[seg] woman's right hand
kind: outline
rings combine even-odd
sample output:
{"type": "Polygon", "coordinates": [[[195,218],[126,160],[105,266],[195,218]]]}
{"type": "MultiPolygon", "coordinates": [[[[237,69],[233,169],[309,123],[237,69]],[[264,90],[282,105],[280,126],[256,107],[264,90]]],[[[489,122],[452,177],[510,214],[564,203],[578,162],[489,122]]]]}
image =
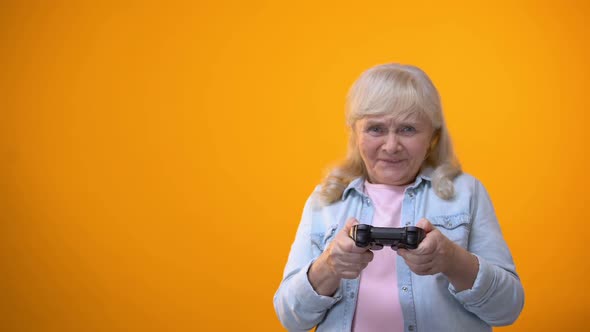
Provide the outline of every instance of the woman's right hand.
{"type": "Polygon", "coordinates": [[[333,295],[339,287],[341,279],[354,279],[358,277],[363,269],[373,260],[373,254],[368,247],[364,248],[357,247],[353,240],[349,236],[350,229],[359,222],[354,218],[350,218],[342,229],[338,233],[326,249],[312,265],[308,272],[308,277],[311,284],[318,294],[328,296],[333,295]]]}

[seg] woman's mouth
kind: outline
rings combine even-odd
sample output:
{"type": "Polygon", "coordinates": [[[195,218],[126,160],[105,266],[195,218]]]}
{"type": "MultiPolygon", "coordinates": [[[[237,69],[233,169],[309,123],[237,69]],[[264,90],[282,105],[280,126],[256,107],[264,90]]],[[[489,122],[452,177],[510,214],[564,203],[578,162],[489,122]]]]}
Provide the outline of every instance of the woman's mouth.
{"type": "Polygon", "coordinates": [[[381,161],[385,163],[392,164],[399,164],[405,161],[405,159],[379,159],[379,161],[381,161]]]}

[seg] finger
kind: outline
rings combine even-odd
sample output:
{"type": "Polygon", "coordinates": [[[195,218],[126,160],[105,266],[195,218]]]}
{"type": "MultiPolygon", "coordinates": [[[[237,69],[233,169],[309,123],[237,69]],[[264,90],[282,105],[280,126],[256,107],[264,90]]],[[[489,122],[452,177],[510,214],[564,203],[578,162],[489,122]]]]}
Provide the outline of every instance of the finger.
{"type": "Polygon", "coordinates": [[[370,252],[370,246],[362,247],[358,247],[351,238],[350,240],[351,242],[349,248],[348,246],[348,251],[351,253],[363,254],[364,253],[370,252]]]}
{"type": "Polygon", "coordinates": [[[342,273],[341,276],[344,279],[356,279],[360,274],[360,272],[356,271],[346,271],[342,273]]]}
{"type": "Polygon", "coordinates": [[[401,248],[397,250],[398,255],[401,256],[404,260],[409,261],[410,261],[414,260],[416,256],[418,256],[419,255],[415,252],[419,249],[403,249],[401,248]]]}
{"type": "Polygon", "coordinates": [[[437,245],[437,238],[440,233],[440,232],[435,229],[434,230],[434,231],[429,232],[423,240],[416,249],[413,249],[409,250],[411,254],[420,255],[429,255],[433,253],[436,249],[437,245]]]}
{"type": "Polygon", "coordinates": [[[414,251],[409,251],[403,256],[402,257],[406,263],[410,262],[414,264],[418,264],[424,261],[426,261],[425,260],[424,256],[418,255],[413,252],[414,251]]]}
{"type": "Polygon", "coordinates": [[[370,250],[366,252],[360,253],[349,253],[340,257],[339,261],[346,265],[351,266],[357,264],[367,264],[371,262],[373,258],[373,254],[370,250]]]}
{"type": "Polygon", "coordinates": [[[432,265],[434,261],[434,257],[430,255],[416,255],[414,256],[409,258],[408,261],[411,261],[413,264],[418,265],[428,265],[428,266],[432,265]]]}
{"type": "Polygon", "coordinates": [[[431,268],[421,265],[416,265],[412,266],[409,266],[411,271],[418,275],[429,275],[434,274],[431,268]]]}
{"type": "Polygon", "coordinates": [[[408,266],[414,273],[422,275],[427,274],[433,274],[435,263],[434,259],[431,257],[426,258],[424,257],[419,257],[419,260],[415,261],[405,261],[408,266]]]}
{"type": "Polygon", "coordinates": [[[420,256],[427,255],[431,254],[433,250],[433,245],[430,243],[433,241],[426,241],[426,238],[416,249],[410,250],[410,254],[417,256],[420,256]]]}
{"type": "Polygon", "coordinates": [[[374,256],[374,253],[371,251],[369,250],[362,254],[362,261],[368,264],[369,263],[373,260],[374,256]]]}
{"type": "Polygon", "coordinates": [[[346,237],[348,240],[342,240],[341,244],[342,246],[342,250],[347,252],[354,253],[362,253],[366,252],[370,250],[369,246],[365,247],[358,247],[350,235],[350,231],[354,225],[358,225],[359,223],[357,219],[353,217],[353,218],[348,219],[346,223],[341,231],[338,235],[340,237],[346,237]]]}
{"type": "Polygon", "coordinates": [[[357,219],[353,217],[352,217],[348,219],[344,226],[342,230],[342,232],[344,232],[348,235],[350,231],[353,226],[359,223],[357,219]]]}
{"type": "Polygon", "coordinates": [[[362,271],[368,264],[369,263],[359,262],[360,261],[352,262],[346,262],[342,261],[337,264],[337,270],[341,271],[343,273],[347,271],[358,272],[362,271]]]}
{"type": "Polygon", "coordinates": [[[351,229],[358,221],[354,218],[349,218],[343,227],[336,235],[334,239],[330,245],[334,248],[339,252],[353,252],[351,248],[356,246],[349,234],[351,229]]]}
{"type": "Polygon", "coordinates": [[[421,264],[425,262],[433,261],[432,250],[431,245],[423,242],[424,245],[421,244],[417,249],[410,249],[412,250],[404,249],[398,249],[398,254],[407,262],[412,262],[416,264],[421,264]]]}
{"type": "Polygon", "coordinates": [[[403,248],[399,248],[395,251],[397,251],[397,254],[403,258],[404,258],[408,255],[409,251],[408,249],[403,248]]]}
{"type": "Polygon", "coordinates": [[[416,225],[417,227],[421,228],[426,232],[424,233],[428,233],[433,230],[434,230],[434,226],[430,223],[428,219],[424,218],[421,218],[416,225]]]}

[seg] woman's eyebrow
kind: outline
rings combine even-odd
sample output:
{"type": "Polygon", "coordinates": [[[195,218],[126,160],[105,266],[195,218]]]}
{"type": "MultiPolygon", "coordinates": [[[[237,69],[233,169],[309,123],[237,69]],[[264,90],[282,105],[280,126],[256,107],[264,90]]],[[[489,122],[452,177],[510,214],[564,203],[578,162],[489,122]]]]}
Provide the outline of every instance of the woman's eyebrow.
{"type": "Polygon", "coordinates": [[[374,120],[367,120],[365,124],[365,126],[370,126],[379,125],[388,126],[393,124],[395,126],[412,126],[416,127],[420,125],[420,121],[407,119],[402,121],[395,121],[391,122],[390,120],[378,120],[372,119],[374,120]]]}
{"type": "Polygon", "coordinates": [[[413,126],[415,127],[420,125],[420,122],[418,121],[402,121],[395,123],[398,125],[403,125],[407,126],[408,125],[413,126]]]}
{"type": "Polygon", "coordinates": [[[380,120],[367,120],[365,124],[366,126],[377,125],[385,125],[390,121],[380,120]]]}

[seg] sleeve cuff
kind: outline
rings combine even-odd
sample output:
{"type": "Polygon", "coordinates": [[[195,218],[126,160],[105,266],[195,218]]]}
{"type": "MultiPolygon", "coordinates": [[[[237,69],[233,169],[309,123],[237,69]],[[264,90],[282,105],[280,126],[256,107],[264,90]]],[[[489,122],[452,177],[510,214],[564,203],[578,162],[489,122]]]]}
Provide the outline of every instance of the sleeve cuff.
{"type": "Polygon", "coordinates": [[[470,305],[468,306],[476,305],[484,299],[492,286],[494,278],[494,272],[492,266],[480,257],[474,254],[478,258],[479,269],[472,288],[457,292],[453,285],[449,283],[449,291],[454,297],[464,305],[470,305]]]}
{"type": "Polygon", "coordinates": [[[340,286],[333,296],[324,296],[317,293],[313,288],[309,281],[307,273],[310,267],[313,262],[311,262],[298,273],[294,276],[292,282],[295,290],[297,290],[294,295],[297,302],[304,304],[308,308],[313,311],[322,312],[330,308],[342,298],[342,292],[340,286]]]}

